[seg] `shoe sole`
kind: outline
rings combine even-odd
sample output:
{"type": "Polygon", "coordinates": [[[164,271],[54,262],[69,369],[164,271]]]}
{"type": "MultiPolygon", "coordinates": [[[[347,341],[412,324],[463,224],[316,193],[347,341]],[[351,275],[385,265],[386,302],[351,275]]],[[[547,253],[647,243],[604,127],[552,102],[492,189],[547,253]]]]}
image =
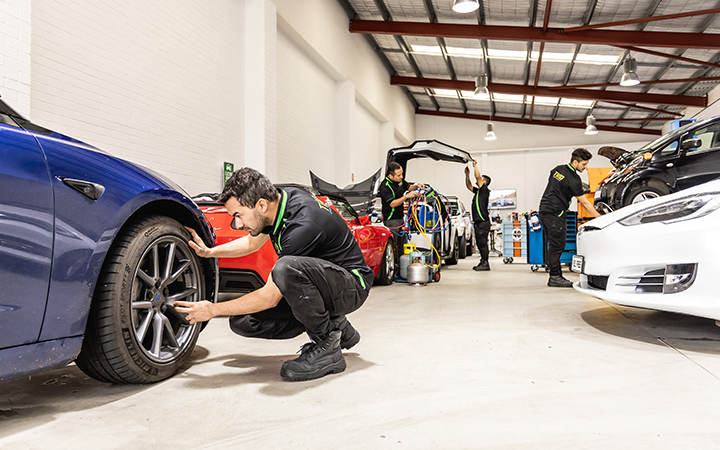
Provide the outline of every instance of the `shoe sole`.
{"type": "Polygon", "coordinates": [[[295,373],[289,370],[281,369],[281,377],[288,381],[306,381],[320,378],[329,374],[342,373],[346,368],[346,363],[344,359],[341,360],[310,373],[295,373]]]}

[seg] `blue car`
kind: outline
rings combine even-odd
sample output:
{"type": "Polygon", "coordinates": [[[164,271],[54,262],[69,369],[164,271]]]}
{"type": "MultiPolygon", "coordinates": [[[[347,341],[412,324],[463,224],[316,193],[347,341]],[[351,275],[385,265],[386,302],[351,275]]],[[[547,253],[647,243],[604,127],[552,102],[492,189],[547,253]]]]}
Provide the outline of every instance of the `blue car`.
{"type": "Polygon", "coordinates": [[[76,362],[77,366],[92,378],[111,383],[152,383],[173,375],[190,357],[203,324],[190,325],[173,307],[175,301],[215,300],[217,296],[217,260],[198,258],[186,242],[191,238],[185,227],[194,228],[208,246],[214,246],[214,232],[195,203],[178,186],[157,173],[115,157],[89,145],[30,123],[0,100],[0,381],[76,362]]]}

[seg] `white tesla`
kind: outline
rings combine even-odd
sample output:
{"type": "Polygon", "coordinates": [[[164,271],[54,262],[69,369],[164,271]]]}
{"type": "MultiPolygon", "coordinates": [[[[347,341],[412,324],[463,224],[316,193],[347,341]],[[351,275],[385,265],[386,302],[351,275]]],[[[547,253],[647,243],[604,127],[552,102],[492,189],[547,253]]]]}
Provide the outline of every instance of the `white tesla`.
{"type": "Polygon", "coordinates": [[[578,291],[620,305],[681,313],[720,320],[720,193],[720,178],[673,194],[630,205],[585,223],[578,229],[577,250],[570,269],[581,274],[580,279],[573,287],[578,291]]]}

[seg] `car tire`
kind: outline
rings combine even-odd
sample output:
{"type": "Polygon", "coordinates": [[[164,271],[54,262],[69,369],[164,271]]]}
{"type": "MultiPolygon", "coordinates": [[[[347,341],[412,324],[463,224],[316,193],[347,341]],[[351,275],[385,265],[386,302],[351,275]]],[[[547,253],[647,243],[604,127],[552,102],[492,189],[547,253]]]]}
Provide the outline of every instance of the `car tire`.
{"type": "Polygon", "coordinates": [[[76,361],[77,366],[91,377],[101,381],[122,384],[136,383],[141,384],[157,382],[173,375],[185,364],[191,355],[203,324],[199,322],[189,326],[182,314],[175,311],[172,305],[177,300],[196,302],[206,297],[203,267],[195,252],[188,246],[189,234],[179,222],[165,216],[153,216],[144,219],[122,230],[109,251],[100,273],[91,306],[81,351],[76,361]]]}
{"type": "Polygon", "coordinates": [[[659,197],[669,193],[653,186],[643,185],[631,190],[625,201],[624,206],[632,204],[639,203],[646,200],[659,197]]]}
{"type": "Polygon", "coordinates": [[[455,235],[454,240],[454,247],[452,250],[452,252],[445,260],[446,265],[457,265],[459,260],[459,244],[458,240],[457,235],[455,235]]]}
{"type": "Polygon", "coordinates": [[[388,240],[383,254],[381,264],[376,278],[375,279],[377,285],[391,285],[393,282],[395,277],[396,267],[395,248],[392,240],[388,240]]]}
{"type": "Polygon", "coordinates": [[[465,259],[467,255],[467,248],[466,239],[464,235],[460,237],[459,242],[459,259],[465,259]]]}
{"type": "Polygon", "coordinates": [[[471,256],[474,254],[474,250],[473,241],[472,237],[468,240],[467,245],[466,252],[466,256],[471,256]]]}

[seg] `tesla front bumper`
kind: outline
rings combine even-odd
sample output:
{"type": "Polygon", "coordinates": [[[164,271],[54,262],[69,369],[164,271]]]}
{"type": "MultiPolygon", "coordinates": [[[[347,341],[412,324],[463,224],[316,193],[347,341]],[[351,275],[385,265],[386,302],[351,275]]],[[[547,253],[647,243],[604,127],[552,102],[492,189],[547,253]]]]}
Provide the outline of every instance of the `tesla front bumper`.
{"type": "Polygon", "coordinates": [[[720,281],[720,237],[717,232],[718,213],[701,218],[671,223],[658,222],[629,226],[614,222],[602,227],[586,226],[578,236],[577,245],[577,255],[582,257],[582,270],[580,280],[574,287],[580,292],[621,305],[683,313],[720,320],[720,297],[717,293],[720,281]]]}

